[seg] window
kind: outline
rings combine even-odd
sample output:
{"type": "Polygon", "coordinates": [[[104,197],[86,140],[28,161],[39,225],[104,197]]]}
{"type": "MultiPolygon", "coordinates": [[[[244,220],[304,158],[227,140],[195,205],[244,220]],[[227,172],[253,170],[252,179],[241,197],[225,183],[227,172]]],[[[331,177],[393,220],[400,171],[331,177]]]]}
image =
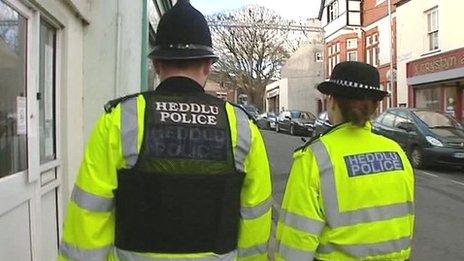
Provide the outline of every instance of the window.
{"type": "Polygon", "coordinates": [[[427,108],[432,110],[439,111],[440,110],[439,93],[439,88],[425,88],[423,89],[416,89],[415,91],[416,107],[419,108],[427,108]]]}
{"type": "Polygon", "coordinates": [[[0,1],[0,88],[1,92],[0,99],[0,178],[6,176],[22,171],[27,170],[27,137],[26,78],[27,20],[1,0],[0,1]]]}
{"type": "Polygon", "coordinates": [[[327,8],[328,12],[328,21],[329,23],[337,18],[338,18],[339,14],[338,0],[334,0],[327,8]]]}
{"type": "Polygon", "coordinates": [[[350,61],[357,61],[357,51],[351,51],[347,53],[347,60],[350,61]]]}
{"type": "Polygon", "coordinates": [[[347,49],[356,49],[357,47],[357,39],[355,38],[353,39],[348,39],[347,42],[347,49]]]}
{"type": "Polygon", "coordinates": [[[404,123],[411,123],[411,121],[406,115],[406,117],[402,115],[397,115],[396,119],[395,120],[395,127],[398,128],[399,124],[404,123]]]}
{"type": "Polygon", "coordinates": [[[427,18],[427,34],[429,49],[429,51],[431,51],[439,49],[439,40],[438,36],[439,28],[439,22],[438,7],[426,12],[427,18]]]}
{"type": "Polygon", "coordinates": [[[395,116],[395,115],[390,113],[386,113],[382,119],[382,124],[389,127],[393,127],[394,126],[395,116]]]}
{"type": "Polygon", "coordinates": [[[376,33],[366,37],[366,63],[367,63],[376,67],[378,67],[379,63],[379,42],[378,33],[376,33]]]}
{"type": "Polygon", "coordinates": [[[340,62],[340,43],[338,42],[333,44],[328,47],[328,64],[327,71],[329,77],[331,73],[333,68],[340,62]]]}
{"type": "Polygon", "coordinates": [[[55,83],[54,79],[55,71],[55,48],[56,34],[55,29],[46,22],[42,20],[40,23],[40,34],[39,57],[40,61],[39,72],[39,91],[40,95],[39,106],[39,125],[40,147],[40,162],[43,163],[56,159],[56,155],[55,116],[55,83]]]}
{"type": "Polygon", "coordinates": [[[443,105],[444,103],[444,109],[443,111],[450,115],[454,117],[456,117],[457,109],[457,102],[458,94],[457,87],[446,87],[444,90],[444,100],[443,105]]]}
{"type": "Polygon", "coordinates": [[[318,62],[323,62],[323,56],[322,52],[316,52],[315,55],[315,61],[318,62]]]}

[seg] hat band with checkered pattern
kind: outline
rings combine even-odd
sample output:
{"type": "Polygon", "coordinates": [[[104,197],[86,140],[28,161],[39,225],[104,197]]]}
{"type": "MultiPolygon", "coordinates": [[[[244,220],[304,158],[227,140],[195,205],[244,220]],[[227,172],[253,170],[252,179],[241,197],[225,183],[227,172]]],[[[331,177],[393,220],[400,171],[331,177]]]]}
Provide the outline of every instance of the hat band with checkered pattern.
{"type": "Polygon", "coordinates": [[[380,86],[378,86],[378,87],[360,83],[346,80],[330,79],[328,82],[334,83],[340,85],[347,87],[351,87],[363,89],[372,90],[380,90],[380,86]]]}

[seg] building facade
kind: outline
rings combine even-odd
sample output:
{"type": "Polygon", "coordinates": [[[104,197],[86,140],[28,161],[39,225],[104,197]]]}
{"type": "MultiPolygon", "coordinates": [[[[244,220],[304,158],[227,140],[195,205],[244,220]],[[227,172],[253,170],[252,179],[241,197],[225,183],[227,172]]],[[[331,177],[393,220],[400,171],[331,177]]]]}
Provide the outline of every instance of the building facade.
{"type": "Polygon", "coordinates": [[[388,6],[388,0],[322,0],[319,14],[319,18],[325,31],[324,39],[325,47],[325,78],[329,77],[335,65],[343,61],[359,61],[368,63],[378,68],[380,75],[381,87],[391,93],[391,97],[383,101],[381,105],[381,110],[397,105],[396,72],[396,10],[395,6],[396,0],[391,0],[390,13],[388,6]]]}
{"type": "MultiPolygon", "coordinates": [[[[0,103],[0,243],[0,260],[56,260],[63,218],[83,154],[85,143],[97,118],[103,114],[103,106],[108,100],[149,88],[147,59],[148,47],[148,1],[117,0],[113,1],[73,0],[0,0],[0,103]]],[[[163,6],[168,7],[167,1],[160,0],[153,3],[166,2],[163,6]]],[[[159,16],[164,11],[158,6],[159,16]]]]}
{"type": "Polygon", "coordinates": [[[413,107],[426,108],[449,113],[462,122],[464,114],[463,98],[464,78],[464,32],[459,28],[460,24],[456,22],[456,18],[460,16],[460,12],[464,7],[464,2],[457,0],[440,1],[436,0],[404,0],[397,3],[398,37],[397,41],[398,51],[398,97],[400,103],[413,107]]]}
{"type": "MultiPolygon", "coordinates": [[[[283,110],[297,110],[308,111],[314,114],[319,114],[322,110],[323,96],[316,89],[317,84],[324,80],[324,54],[323,34],[320,32],[312,32],[308,41],[298,48],[285,63],[281,70],[281,79],[270,84],[266,88],[265,95],[265,110],[269,112],[273,112],[277,113],[283,110]]],[[[316,19],[309,21],[313,27],[320,28],[320,22],[316,19]]]]}
{"type": "Polygon", "coordinates": [[[282,68],[281,73],[282,79],[274,82],[266,86],[265,99],[265,111],[278,113],[283,110],[297,110],[308,111],[314,114],[317,114],[322,111],[322,103],[323,97],[316,89],[317,84],[324,80],[323,57],[323,45],[321,39],[314,39],[310,42],[303,45],[292,55],[282,68]]]}

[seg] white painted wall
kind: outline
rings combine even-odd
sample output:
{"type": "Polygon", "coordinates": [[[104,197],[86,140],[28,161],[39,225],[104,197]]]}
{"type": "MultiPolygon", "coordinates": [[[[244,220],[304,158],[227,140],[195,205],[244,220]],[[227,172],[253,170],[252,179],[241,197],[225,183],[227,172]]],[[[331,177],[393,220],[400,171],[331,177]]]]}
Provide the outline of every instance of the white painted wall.
{"type": "Polygon", "coordinates": [[[90,2],[90,16],[91,23],[85,28],[84,41],[84,122],[84,134],[87,139],[96,121],[103,112],[103,105],[110,100],[140,91],[141,84],[140,80],[141,72],[142,1],[123,0],[111,1],[95,1],[90,2]]]}
{"type": "Polygon", "coordinates": [[[87,23],[90,22],[89,11],[90,13],[90,2],[88,2],[92,0],[64,0],[68,5],[70,7],[74,10],[73,11],[77,12],[81,18],[87,22],[87,23]]]}
{"type": "MultiPolygon", "coordinates": [[[[288,79],[284,78],[269,84],[266,87],[266,93],[272,90],[277,88],[279,91],[279,109],[278,107],[279,113],[282,109],[282,106],[284,109],[288,109],[288,79]]],[[[269,111],[269,108],[267,102],[267,98],[266,100],[266,110],[269,111]]]]}
{"type": "Polygon", "coordinates": [[[406,64],[411,61],[419,59],[428,56],[437,54],[464,47],[464,34],[461,23],[456,19],[462,16],[462,10],[464,10],[464,1],[460,0],[422,0],[418,1],[411,1],[401,6],[397,10],[397,42],[398,64],[398,103],[407,103],[408,93],[408,89],[406,81],[406,64]],[[427,36],[427,19],[424,12],[438,5],[439,13],[439,38],[440,52],[431,54],[427,54],[428,47],[427,36]]]}

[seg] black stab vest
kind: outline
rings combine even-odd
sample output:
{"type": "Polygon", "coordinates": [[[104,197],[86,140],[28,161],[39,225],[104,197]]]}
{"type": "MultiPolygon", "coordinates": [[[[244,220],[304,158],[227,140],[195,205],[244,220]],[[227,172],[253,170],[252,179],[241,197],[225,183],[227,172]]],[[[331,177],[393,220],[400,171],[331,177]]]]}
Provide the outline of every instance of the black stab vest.
{"type": "Polygon", "coordinates": [[[136,165],[130,169],[118,170],[118,187],[115,191],[116,208],[115,245],[121,249],[138,252],[175,253],[189,253],[212,252],[219,254],[225,254],[237,248],[239,222],[240,218],[240,194],[245,174],[236,171],[229,124],[224,101],[200,92],[187,96],[173,96],[149,92],[144,94],[146,102],[144,136],[139,156],[136,165]]]}

